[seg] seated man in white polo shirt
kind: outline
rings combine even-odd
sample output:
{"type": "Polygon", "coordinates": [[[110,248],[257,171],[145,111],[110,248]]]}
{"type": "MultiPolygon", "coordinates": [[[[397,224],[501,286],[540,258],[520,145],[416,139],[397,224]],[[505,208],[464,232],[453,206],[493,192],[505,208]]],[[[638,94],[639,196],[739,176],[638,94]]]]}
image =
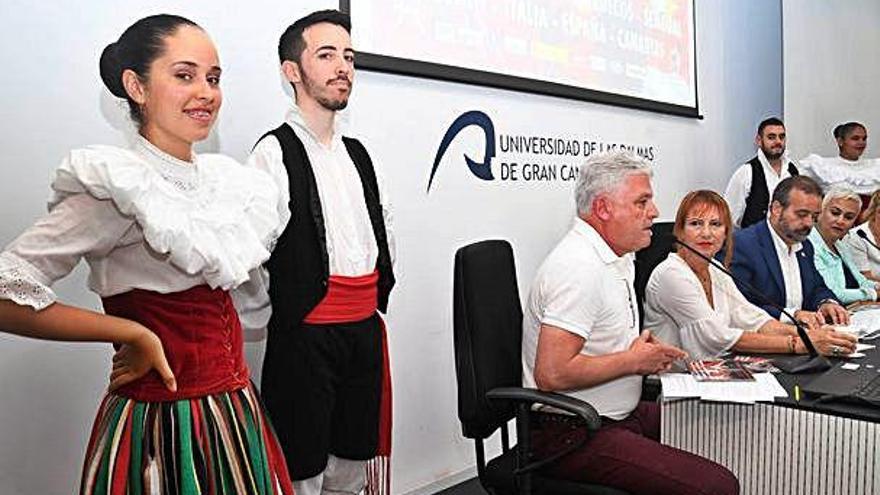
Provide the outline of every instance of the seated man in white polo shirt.
{"type": "MultiPolygon", "coordinates": [[[[565,393],[591,403],[603,418],[603,426],[582,448],[546,469],[551,476],[615,487],[633,494],[738,494],[738,482],[732,473],[716,463],[659,443],[660,412],[656,403],[639,402],[643,375],[664,371],[686,354],[679,349],[655,340],[647,330],[639,334],[638,309],[632,284],[634,279],[633,252],[650,244],[651,226],[659,211],[654,204],[648,163],[623,152],[593,157],[582,166],[576,189],[577,216],[570,231],[544,261],[532,286],[524,313],[523,330],[524,386],[565,393]]],[[[545,456],[566,442],[578,441],[587,431],[576,426],[574,417],[548,412],[538,412],[532,439],[537,456],[545,456]]]]}

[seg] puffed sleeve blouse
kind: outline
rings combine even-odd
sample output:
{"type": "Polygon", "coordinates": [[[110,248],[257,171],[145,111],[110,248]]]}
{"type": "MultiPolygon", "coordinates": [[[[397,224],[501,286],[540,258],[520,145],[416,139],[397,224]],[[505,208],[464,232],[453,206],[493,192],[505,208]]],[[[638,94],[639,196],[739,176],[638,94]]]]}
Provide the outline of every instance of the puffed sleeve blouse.
{"type": "Polygon", "coordinates": [[[195,154],[192,162],[181,161],[161,151],[139,136],[130,149],[111,146],[93,146],[72,150],[58,168],[52,182],[48,213],[8,245],[0,255],[0,298],[41,310],[54,302],[56,297],[51,288],[53,282],[65,276],[84,258],[89,267],[88,287],[103,298],[138,288],[168,294],[203,284],[229,290],[248,280],[249,272],[267,260],[272,246],[283,227],[277,210],[278,192],[273,180],[263,172],[242,166],[229,157],[213,154],[195,154]]]}

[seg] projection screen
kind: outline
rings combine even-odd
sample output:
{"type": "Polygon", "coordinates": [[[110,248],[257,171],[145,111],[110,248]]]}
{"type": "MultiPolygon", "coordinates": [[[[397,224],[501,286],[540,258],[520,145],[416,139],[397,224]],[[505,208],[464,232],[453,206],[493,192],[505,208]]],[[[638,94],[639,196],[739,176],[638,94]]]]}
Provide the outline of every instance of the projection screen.
{"type": "Polygon", "coordinates": [[[691,117],[699,117],[696,79],[694,1],[688,0],[353,0],[340,2],[340,9],[351,14],[353,26],[352,39],[357,52],[356,63],[359,68],[558,96],[691,117]]]}

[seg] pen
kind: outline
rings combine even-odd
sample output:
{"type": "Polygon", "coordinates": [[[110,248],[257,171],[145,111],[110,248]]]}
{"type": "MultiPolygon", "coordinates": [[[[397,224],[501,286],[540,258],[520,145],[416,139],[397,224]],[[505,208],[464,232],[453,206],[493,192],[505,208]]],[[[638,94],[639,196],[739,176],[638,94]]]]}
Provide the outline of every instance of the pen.
{"type": "Polygon", "coordinates": [[[795,384],[794,389],[795,400],[799,402],[800,400],[800,390],[799,385],[795,384]]]}

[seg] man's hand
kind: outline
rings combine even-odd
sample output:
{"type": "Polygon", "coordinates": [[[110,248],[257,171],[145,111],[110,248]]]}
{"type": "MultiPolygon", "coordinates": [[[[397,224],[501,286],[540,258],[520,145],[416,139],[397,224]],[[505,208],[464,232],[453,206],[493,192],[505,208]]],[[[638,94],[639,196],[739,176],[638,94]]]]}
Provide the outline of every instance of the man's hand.
{"type": "MultiPolygon", "coordinates": [[[[847,332],[837,332],[832,326],[825,326],[820,329],[808,331],[808,333],[817,351],[823,355],[835,357],[849,354],[855,352],[857,342],[857,338],[854,334],[847,332]]],[[[798,351],[806,352],[801,341],[798,341],[798,351]]]]}
{"type": "Polygon", "coordinates": [[[836,325],[848,325],[850,320],[849,318],[849,314],[843,306],[835,302],[828,301],[819,306],[818,311],[825,321],[829,321],[836,325]]]}
{"type": "Polygon", "coordinates": [[[654,338],[649,330],[644,330],[633,342],[630,346],[629,350],[634,368],[634,374],[646,375],[660,373],[668,370],[674,362],[687,356],[685,352],[678,348],[664,343],[654,338]]]}
{"type": "Polygon", "coordinates": [[[816,330],[825,324],[823,316],[817,312],[802,310],[796,310],[793,315],[796,320],[806,325],[809,330],[816,330]]]}

